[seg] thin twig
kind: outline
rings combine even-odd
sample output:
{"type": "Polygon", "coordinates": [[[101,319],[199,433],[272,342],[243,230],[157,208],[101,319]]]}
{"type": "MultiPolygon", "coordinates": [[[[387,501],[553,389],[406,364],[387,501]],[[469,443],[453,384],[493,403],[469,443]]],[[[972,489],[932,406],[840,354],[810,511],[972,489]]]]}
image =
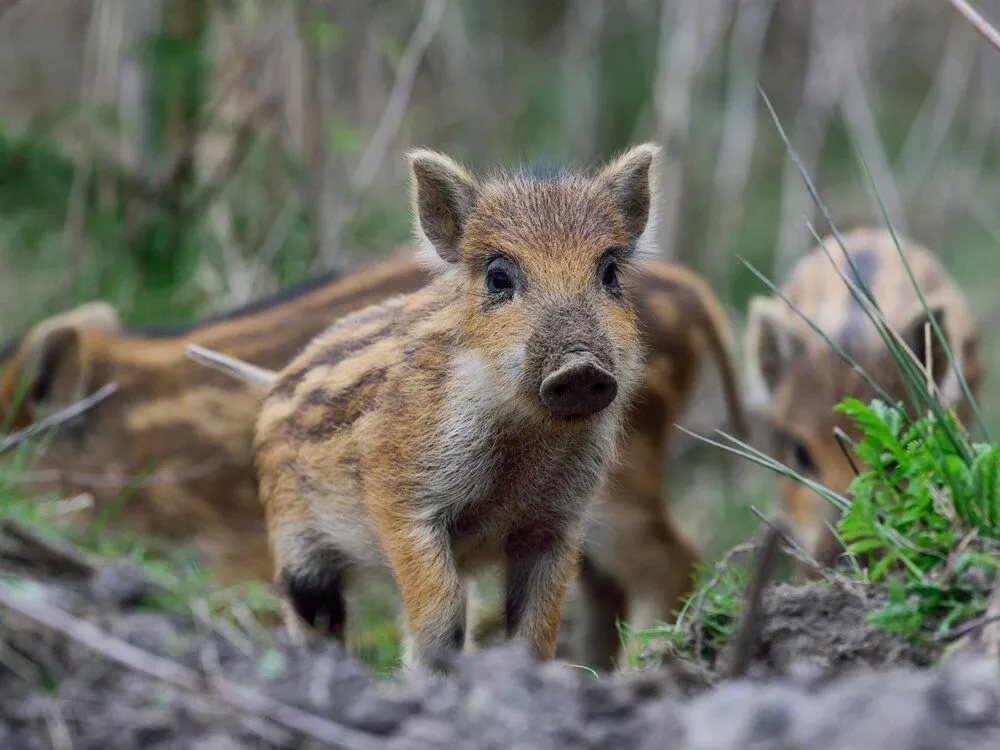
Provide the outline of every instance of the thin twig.
{"type": "Polygon", "coordinates": [[[195,619],[201,624],[220,635],[246,656],[252,656],[254,644],[234,627],[222,619],[217,620],[213,618],[205,599],[200,598],[190,604],[191,611],[195,619]]]}
{"type": "Polygon", "coordinates": [[[301,198],[294,190],[270,225],[263,241],[257,249],[251,253],[250,257],[255,259],[250,285],[252,289],[258,289],[265,269],[271,268],[274,261],[280,251],[287,247],[288,238],[299,219],[299,212],[301,208],[301,198]]]}
{"type": "Polygon", "coordinates": [[[353,178],[355,190],[361,191],[369,187],[378,172],[393,139],[398,132],[410,98],[416,74],[422,60],[439,27],[447,4],[447,0],[425,0],[421,17],[400,59],[395,78],[385,109],[373,135],[360,159],[353,178]]]}
{"type": "Polygon", "coordinates": [[[257,691],[239,686],[224,679],[208,679],[196,670],[165,658],[149,653],[103,631],[91,623],[73,616],[41,600],[30,600],[17,595],[8,585],[0,583],[0,604],[131,670],[190,692],[202,693],[235,709],[253,716],[263,716],[275,723],[342,750],[372,750],[383,745],[375,737],[334,723],[320,717],[282,703],[257,691]]]}
{"type": "Polygon", "coordinates": [[[216,170],[207,181],[203,182],[192,197],[185,202],[181,209],[181,217],[186,221],[192,221],[194,217],[203,212],[215,202],[218,197],[229,185],[245,163],[255,143],[254,123],[249,117],[239,128],[236,137],[236,141],[224,162],[216,170]]]}
{"type": "Polygon", "coordinates": [[[61,499],[40,503],[38,507],[38,512],[40,516],[49,517],[57,517],[76,513],[93,508],[95,504],[95,499],[93,495],[87,492],[83,492],[71,498],[61,499]]]}
{"type": "MultiPolygon", "coordinates": [[[[858,588],[859,582],[850,579],[821,564],[813,557],[786,531],[782,529],[779,532],[784,542],[791,549],[791,554],[803,563],[811,568],[825,580],[857,596],[862,596],[858,588]]],[[[749,509],[758,519],[769,526],[773,526],[773,522],[769,519],[755,506],[751,505],[749,509]]]]}
{"type": "Polygon", "coordinates": [[[1000,51],[1000,32],[992,25],[969,3],[965,0],[947,0],[990,44],[1000,51]]]}
{"type": "Polygon", "coordinates": [[[127,488],[131,489],[172,484],[179,484],[200,479],[219,469],[225,462],[224,458],[216,457],[188,466],[172,470],[154,470],[141,479],[136,479],[137,475],[130,475],[110,473],[94,474],[53,469],[21,472],[5,480],[21,484],[43,484],[61,482],[67,482],[81,487],[100,488],[127,488]]]}
{"type": "Polygon", "coordinates": [[[13,519],[5,519],[0,522],[0,531],[18,542],[31,553],[33,557],[43,562],[60,566],[75,574],[86,576],[91,575],[99,565],[89,559],[74,546],[57,539],[41,537],[39,534],[13,519]]]}
{"type": "Polygon", "coordinates": [[[855,476],[859,475],[860,471],[853,458],[848,447],[850,439],[840,427],[835,427],[833,433],[836,440],[841,451],[851,467],[855,476]]]}
{"type": "Polygon", "coordinates": [[[261,624],[256,618],[251,610],[241,601],[232,606],[231,611],[232,617],[242,626],[244,630],[252,639],[258,643],[266,642],[269,638],[270,634],[261,624]]]}
{"type": "Polygon", "coordinates": [[[198,691],[203,687],[200,675],[194,670],[164,658],[146,652],[106,633],[91,623],[73,616],[41,600],[29,600],[17,594],[5,583],[0,583],[0,605],[19,613],[122,665],[147,676],[161,680],[190,691],[198,691]]]}
{"type": "Polygon", "coordinates": [[[936,636],[931,640],[942,641],[955,641],[965,636],[973,633],[980,632],[988,625],[992,623],[1000,622],[1000,611],[995,613],[983,615],[973,619],[954,629],[949,630],[941,635],[936,636]]]}
{"type": "Polygon", "coordinates": [[[704,636],[703,629],[698,622],[709,592],[719,584],[735,556],[747,552],[753,551],[755,546],[751,541],[737,545],[726,552],[716,565],[713,575],[706,585],[701,588],[692,608],[691,613],[695,623],[694,628],[694,659],[701,678],[708,684],[714,682],[708,674],[701,661],[701,652],[703,648],[704,636]]]}
{"type": "Polygon", "coordinates": [[[42,671],[39,666],[12,647],[9,642],[0,641],[0,664],[13,674],[29,684],[36,685],[43,678],[42,671]]]}
{"type": "MultiPolygon", "coordinates": [[[[937,580],[937,585],[941,586],[945,586],[950,584],[955,574],[957,564],[971,545],[978,537],[978,529],[974,528],[961,539],[959,543],[949,555],[943,572],[937,580]]],[[[952,512],[952,517],[948,519],[953,522],[954,516],[952,512]]],[[[935,497],[935,502],[940,502],[939,498],[935,497]]]]}
{"type": "Polygon", "coordinates": [[[28,439],[41,432],[69,421],[92,408],[112,395],[117,389],[117,383],[112,382],[106,384],[96,392],[22,430],[8,434],[0,443],[0,455],[10,451],[28,439]]]}
{"type": "Polygon", "coordinates": [[[983,618],[982,624],[975,637],[978,644],[985,646],[989,653],[995,658],[1000,655],[1000,625],[996,624],[1000,622],[1000,575],[997,575],[987,606],[987,610],[983,618]]]}
{"type": "MultiPolygon", "coordinates": [[[[156,170],[151,177],[118,166],[117,176],[126,191],[148,204],[169,204],[176,199],[171,193],[171,189],[194,158],[196,149],[211,122],[215,121],[215,108],[202,113],[194,124],[192,134],[170,159],[167,165],[156,170]]],[[[224,162],[210,179],[197,187],[197,194],[191,199],[185,199],[176,207],[184,220],[210,206],[243,165],[255,142],[255,126],[258,116],[275,106],[270,99],[262,99],[240,122],[236,130],[235,142],[224,162]]],[[[102,155],[103,159],[113,164],[118,162],[112,157],[102,155]]],[[[221,109],[227,94],[216,106],[221,109]]]]}
{"type": "Polygon", "coordinates": [[[53,750],[73,750],[72,737],[67,726],[60,707],[57,702],[51,702],[46,712],[45,721],[50,737],[53,750]]]}
{"type": "Polygon", "coordinates": [[[769,522],[766,526],[766,531],[756,554],[750,580],[745,593],[742,614],[731,642],[731,661],[729,667],[729,677],[736,678],[744,676],[752,656],[754,646],[758,639],[761,628],[763,590],[773,571],[779,544],[787,535],[781,522],[769,522]]]}

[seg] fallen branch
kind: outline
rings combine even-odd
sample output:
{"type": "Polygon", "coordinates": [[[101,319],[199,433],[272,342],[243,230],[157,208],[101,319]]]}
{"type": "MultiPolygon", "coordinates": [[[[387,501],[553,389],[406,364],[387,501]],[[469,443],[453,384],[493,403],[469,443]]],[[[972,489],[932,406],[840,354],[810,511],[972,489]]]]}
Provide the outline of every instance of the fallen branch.
{"type": "Polygon", "coordinates": [[[92,408],[112,395],[117,389],[117,383],[112,382],[106,384],[97,391],[83,399],[21,430],[8,434],[0,443],[0,455],[10,451],[28,439],[41,432],[69,421],[92,408]]]}
{"type": "Polygon", "coordinates": [[[946,0],[994,47],[1000,51],[1000,32],[988,21],[966,0],[946,0]]]}
{"type": "Polygon", "coordinates": [[[30,553],[31,558],[44,563],[57,566],[77,575],[91,576],[99,564],[90,560],[75,547],[60,540],[42,537],[32,530],[17,521],[6,519],[0,522],[0,531],[15,540],[30,553]]]}
{"type": "Polygon", "coordinates": [[[23,598],[5,584],[0,584],[0,605],[31,619],[114,662],[141,674],[170,684],[180,689],[201,694],[254,717],[263,717],[277,724],[340,750],[374,750],[384,744],[373,736],[346,727],[280,702],[255,690],[241,687],[221,678],[211,679],[194,669],[147,652],[107,633],[90,623],[42,601],[23,598]]]}

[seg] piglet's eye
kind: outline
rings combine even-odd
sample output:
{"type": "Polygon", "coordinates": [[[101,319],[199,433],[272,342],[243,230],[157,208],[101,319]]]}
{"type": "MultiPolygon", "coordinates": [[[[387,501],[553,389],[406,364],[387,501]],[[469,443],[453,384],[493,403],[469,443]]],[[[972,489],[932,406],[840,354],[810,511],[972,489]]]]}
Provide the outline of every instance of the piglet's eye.
{"type": "Polygon", "coordinates": [[[502,269],[489,269],[486,280],[487,286],[491,292],[498,293],[512,289],[513,285],[507,273],[502,269]]]}
{"type": "Polygon", "coordinates": [[[499,301],[509,300],[514,293],[517,274],[517,270],[514,262],[501,256],[491,261],[487,267],[485,275],[485,286],[488,293],[499,301]]]}
{"type": "Polygon", "coordinates": [[[603,287],[609,291],[616,292],[620,291],[619,269],[616,261],[610,250],[602,260],[598,270],[599,279],[603,287]]]}
{"type": "Polygon", "coordinates": [[[776,457],[800,475],[813,476],[818,476],[818,468],[810,451],[803,441],[793,435],[772,427],[774,431],[775,446],[777,450],[776,457]]]}
{"type": "Polygon", "coordinates": [[[614,261],[609,261],[606,265],[602,274],[602,283],[606,286],[615,286],[618,282],[618,274],[617,267],[614,261]]]}
{"type": "Polygon", "coordinates": [[[810,475],[815,475],[817,472],[817,468],[808,449],[800,441],[794,441],[793,446],[793,460],[796,471],[801,474],[810,475]]]}

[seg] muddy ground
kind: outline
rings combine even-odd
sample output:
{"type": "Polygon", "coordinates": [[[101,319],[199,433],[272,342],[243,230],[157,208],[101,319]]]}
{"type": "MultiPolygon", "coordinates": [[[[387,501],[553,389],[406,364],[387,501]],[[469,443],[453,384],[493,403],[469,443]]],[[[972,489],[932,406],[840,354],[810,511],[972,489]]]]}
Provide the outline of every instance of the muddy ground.
{"type": "Polygon", "coordinates": [[[870,595],[831,586],[775,585],[767,588],[745,678],[727,680],[727,652],[704,642],[698,664],[665,659],[661,666],[623,675],[600,677],[561,661],[540,666],[515,648],[495,648],[451,659],[452,676],[438,679],[416,674],[377,679],[337,646],[297,648],[279,631],[261,643],[193,618],[150,612],[136,605],[146,584],[139,572],[120,565],[68,577],[0,580],[0,749],[56,748],[83,750],[181,750],[338,747],[346,750],[447,748],[540,750],[551,748],[654,748],[658,750],[756,748],[828,750],[867,747],[905,750],[1000,747],[1000,667],[995,657],[970,647],[932,669],[938,652],[906,643],[861,622],[870,595]]]}

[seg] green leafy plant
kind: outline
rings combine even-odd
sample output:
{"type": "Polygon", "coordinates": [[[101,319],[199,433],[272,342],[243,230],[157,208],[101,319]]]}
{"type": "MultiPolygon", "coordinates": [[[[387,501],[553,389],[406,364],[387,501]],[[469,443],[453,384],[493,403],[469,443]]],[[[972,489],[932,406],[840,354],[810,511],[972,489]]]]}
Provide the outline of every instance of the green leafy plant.
{"type": "Polygon", "coordinates": [[[956,622],[982,611],[985,603],[976,581],[995,573],[999,562],[993,554],[1000,536],[1000,446],[967,444],[961,452],[950,437],[960,431],[951,413],[944,412],[945,425],[932,413],[907,425],[899,411],[876,399],[869,404],[848,398],[836,408],[850,417],[863,436],[851,448],[866,468],[858,473],[848,491],[852,501],[836,526],[849,554],[869,556],[871,564],[865,572],[870,582],[888,582],[888,603],[869,617],[883,628],[913,637],[925,632],[929,623],[938,622],[938,636],[956,622]]]}
{"type": "Polygon", "coordinates": [[[652,644],[657,644],[658,651],[686,659],[700,659],[717,650],[719,645],[728,642],[736,626],[744,592],[750,577],[750,568],[746,563],[735,559],[737,553],[750,551],[752,545],[745,544],[736,546],[714,566],[697,565],[694,574],[697,582],[672,623],[659,623],[646,630],[636,630],[623,623],[618,623],[619,635],[625,645],[630,666],[641,666],[644,662],[643,652],[652,644]]]}

